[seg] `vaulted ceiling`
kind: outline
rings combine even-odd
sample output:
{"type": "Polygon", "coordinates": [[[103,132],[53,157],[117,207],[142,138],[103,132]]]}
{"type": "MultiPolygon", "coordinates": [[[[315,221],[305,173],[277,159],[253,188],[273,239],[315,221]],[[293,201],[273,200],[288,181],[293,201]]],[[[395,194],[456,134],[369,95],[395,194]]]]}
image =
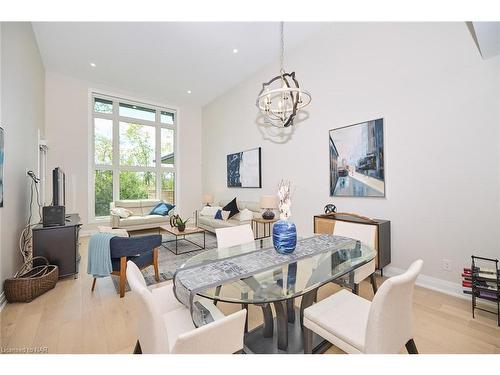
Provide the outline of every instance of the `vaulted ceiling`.
{"type": "MultiPolygon", "coordinates": [[[[279,22],[273,22],[147,22],[87,22],[36,22],[33,27],[46,70],[132,92],[147,93],[155,98],[168,98],[173,103],[188,103],[204,105],[240,82],[253,73],[266,65],[277,61],[279,54],[279,22]]],[[[324,27],[325,23],[285,23],[286,48],[290,50],[303,43],[324,27]]]]}

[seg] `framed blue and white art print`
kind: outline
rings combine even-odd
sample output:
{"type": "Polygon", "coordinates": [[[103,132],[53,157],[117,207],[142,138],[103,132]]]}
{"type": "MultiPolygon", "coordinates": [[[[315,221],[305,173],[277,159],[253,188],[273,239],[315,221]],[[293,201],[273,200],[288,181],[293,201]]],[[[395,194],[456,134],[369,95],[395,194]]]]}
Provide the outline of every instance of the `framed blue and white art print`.
{"type": "Polygon", "coordinates": [[[261,147],[227,155],[227,187],[252,188],[262,188],[261,173],[261,147]]]}

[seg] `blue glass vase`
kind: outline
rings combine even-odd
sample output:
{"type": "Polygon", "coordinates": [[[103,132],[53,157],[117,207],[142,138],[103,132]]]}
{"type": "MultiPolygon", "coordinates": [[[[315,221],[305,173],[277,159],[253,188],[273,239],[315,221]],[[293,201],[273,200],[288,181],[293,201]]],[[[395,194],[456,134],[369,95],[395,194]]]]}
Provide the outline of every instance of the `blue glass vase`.
{"type": "Polygon", "coordinates": [[[286,220],[279,220],[274,224],[273,229],[273,244],[276,251],[282,254],[286,254],[291,253],[295,250],[296,246],[297,238],[296,227],[294,223],[290,221],[286,220]]]}

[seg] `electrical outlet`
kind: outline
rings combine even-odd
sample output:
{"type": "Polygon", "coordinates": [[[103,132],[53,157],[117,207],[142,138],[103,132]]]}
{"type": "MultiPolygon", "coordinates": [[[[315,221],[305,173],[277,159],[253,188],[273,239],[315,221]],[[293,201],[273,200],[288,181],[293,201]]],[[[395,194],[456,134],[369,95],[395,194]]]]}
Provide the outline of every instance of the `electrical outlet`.
{"type": "Polygon", "coordinates": [[[452,271],[451,262],[452,264],[451,260],[447,259],[442,259],[442,263],[441,266],[443,270],[450,272],[452,271]]]}

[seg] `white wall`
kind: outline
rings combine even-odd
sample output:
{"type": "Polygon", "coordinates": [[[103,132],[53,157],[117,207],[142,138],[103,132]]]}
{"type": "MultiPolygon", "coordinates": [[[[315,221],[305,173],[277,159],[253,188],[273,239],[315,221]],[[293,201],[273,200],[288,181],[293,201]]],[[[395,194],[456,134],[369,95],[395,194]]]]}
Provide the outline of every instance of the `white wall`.
{"type": "MultiPolygon", "coordinates": [[[[29,194],[30,180],[26,174],[27,170],[37,171],[38,139],[38,130],[44,131],[44,69],[30,22],[12,23],[3,22],[1,26],[1,123],[5,130],[4,204],[0,211],[1,232],[0,237],[0,285],[3,285],[4,279],[12,276],[21,264],[22,258],[18,250],[18,241],[21,231],[27,223],[29,212],[29,194]]],[[[33,222],[40,220],[35,210],[33,222]]]]}
{"type": "MultiPolygon", "coordinates": [[[[83,223],[87,225],[89,216],[89,137],[89,90],[95,90],[116,95],[122,97],[177,107],[179,111],[178,122],[179,155],[176,160],[180,163],[179,174],[177,178],[178,190],[178,205],[181,215],[190,215],[199,206],[201,198],[201,111],[200,107],[183,106],[179,107],[161,98],[152,98],[142,93],[133,93],[117,88],[111,88],[95,83],[87,82],[71,78],[47,71],[46,78],[46,139],[49,147],[48,158],[48,174],[54,167],[59,166],[66,172],[66,211],[79,213],[83,223]]],[[[53,197],[50,178],[47,185],[46,201],[50,202],[53,197]]]]}
{"type": "Polygon", "coordinates": [[[260,126],[255,101],[262,84],[278,73],[278,62],[256,74],[202,109],[203,146],[203,192],[213,192],[217,199],[237,197],[242,200],[257,200],[261,194],[274,193],[281,177],[291,179],[295,189],[292,202],[292,218],[302,234],[312,233],[313,214],[321,213],[325,204],[333,201],[340,211],[355,212],[372,217],[392,220],[392,267],[406,268],[413,259],[422,258],[425,263],[423,274],[452,282],[459,282],[461,267],[470,264],[470,254],[499,257],[500,200],[499,143],[499,59],[482,60],[464,23],[335,23],[286,56],[286,70],[295,70],[301,86],[312,93],[312,103],[307,109],[309,118],[296,125],[289,140],[272,136],[260,126]],[[329,177],[328,130],[380,117],[385,118],[386,198],[329,198],[329,177]],[[263,189],[227,189],[226,184],[226,154],[258,146],[262,147],[263,189]],[[452,260],[453,273],[441,269],[442,258],[452,260]]]}

